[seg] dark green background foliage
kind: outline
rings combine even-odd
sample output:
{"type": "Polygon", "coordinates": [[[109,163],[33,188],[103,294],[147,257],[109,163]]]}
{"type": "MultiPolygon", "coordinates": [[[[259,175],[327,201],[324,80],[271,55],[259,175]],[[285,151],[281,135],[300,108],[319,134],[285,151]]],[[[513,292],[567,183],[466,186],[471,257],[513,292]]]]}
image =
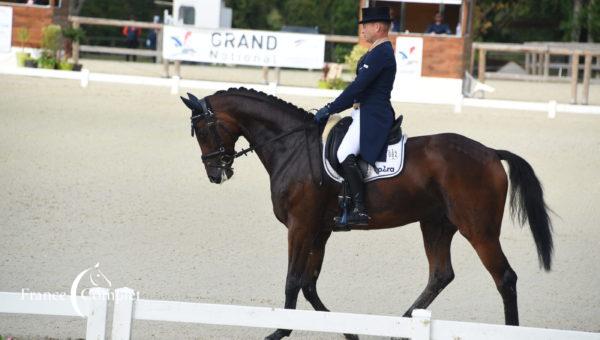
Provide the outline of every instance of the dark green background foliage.
{"type": "Polygon", "coordinates": [[[328,34],[351,35],[357,35],[357,22],[358,2],[350,0],[262,0],[227,0],[227,6],[233,9],[233,27],[272,30],[279,30],[283,26],[297,26],[318,27],[320,33],[328,34]]]}
{"type": "Polygon", "coordinates": [[[497,42],[551,41],[600,41],[600,0],[478,0],[474,21],[475,33],[479,40],[497,42]]]}
{"type": "MultiPolygon", "coordinates": [[[[478,0],[474,13],[474,32],[477,40],[500,42],[546,41],[600,41],[600,0],[478,0]]],[[[280,30],[283,25],[318,27],[319,32],[324,34],[357,35],[358,0],[226,0],[226,6],[233,8],[233,28],[242,28],[272,30],[280,30]]],[[[151,0],[84,0],[80,15],[94,17],[127,19],[133,14],[139,21],[151,21],[154,15],[162,15],[163,11],[170,8],[157,5],[151,0]]],[[[120,30],[115,28],[95,26],[86,26],[87,35],[92,38],[93,42],[119,43],[122,38],[120,30]]],[[[328,56],[337,61],[350,48],[344,45],[328,46],[328,56]]]]}

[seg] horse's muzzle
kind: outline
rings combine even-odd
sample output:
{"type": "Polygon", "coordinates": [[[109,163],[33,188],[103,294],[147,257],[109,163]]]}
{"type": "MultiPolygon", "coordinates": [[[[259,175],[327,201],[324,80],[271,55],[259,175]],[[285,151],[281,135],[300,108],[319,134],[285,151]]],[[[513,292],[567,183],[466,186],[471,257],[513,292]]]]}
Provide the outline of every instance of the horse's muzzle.
{"type": "Polygon", "coordinates": [[[208,176],[211,183],[220,184],[222,180],[221,181],[221,176],[219,175],[217,176],[208,176]]]}
{"type": "Polygon", "coordinates": [[[213,183],[218,184],[222,184],[233,176],[233,170],[229,168],[225,168],[220,170],[222,171],[216,175],[208,175],[209,179],[210,182],[213,183]]]}

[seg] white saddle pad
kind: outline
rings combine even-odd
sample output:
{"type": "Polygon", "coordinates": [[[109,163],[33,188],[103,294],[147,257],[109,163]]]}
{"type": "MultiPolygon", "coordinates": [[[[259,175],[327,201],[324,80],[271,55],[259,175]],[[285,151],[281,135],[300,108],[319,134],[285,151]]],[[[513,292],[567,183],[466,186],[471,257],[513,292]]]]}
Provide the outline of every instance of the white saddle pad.
{"type": "MultiPolygon", "coordinates": [[[[364,182],[370,182],[379,179],[392,177],[398,175],[403,168],[405,155],[405,144],[408,137],[404,134],[398,143],[388,146],[386,161],[384,162],[377,162],[376,165],[378,173],[375,170],[370,164],[368,167],[368,172],[364,179],[364,182]]],[[[343,182],[343,177],[338,174],[333,168],[327,159],[325,159],[325,150],[323,149],[322,155],[325,170],[328,175],[334,180],[338,182],[343,182]]]]}

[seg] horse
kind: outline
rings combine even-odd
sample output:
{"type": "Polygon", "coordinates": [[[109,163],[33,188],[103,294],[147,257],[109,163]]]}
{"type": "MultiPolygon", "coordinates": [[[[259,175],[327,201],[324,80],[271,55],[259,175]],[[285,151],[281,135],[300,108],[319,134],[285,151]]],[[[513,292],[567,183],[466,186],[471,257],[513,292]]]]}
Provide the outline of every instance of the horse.
{"type": "MultiPolygon", "coordinates": [[[[445,133],[407,138],[405,167],[398,176],[366,183],[366,206],[371,217],[368,225],[352,229],[372,230],[398,227],[419,221],[429,266],[429,278],[425,288],[403,316],[410,317],[413,309],[426,309],[454,277],[450,253],[452,239],[457,231],[467,239],[492,277],[503,302],[506,325],[519,325],[516,287],[517,277],[501,248],[499,237],[510,177],[510,214],[523,225],[528,222],[535,242],[540,266],[547,272],[551,269],[553,249],[552,228],[549,210],[544,200],[542,187],[531,165],[521,157],[508,151],[492,149],[459,134],[445,133]],[[509,169],[508,177],[501,161],[507,161],[509,169]]],[[[279,98],[250,89],[231,88],[200,99],[188,93],[188,98],[180,97],[191,112],[191,134],[197,138],[207,176],[212,183],[222,183],[234,176],[233,163],[236,158],[254,150],[269,174],[272,205],[275,216],[288,230],[288,257],[284,309],[295,309],[300,291],[316,311],[328,311],[317,293],[317,281],[322,268],[326,244],[335,226],[334,217],[339,213],[338,194],[342,186],[323,174],[321,129],[314,121],[314,115],[279,98]],[[250,148],[237,152],[234,145],[241,135],[250,143],[250,148]]],[[[280,339],[289,335],[293,330],[277,329],[265,339],[280,339]]],[[[349,339],[357,339],[356,335],[344,334],[349,339]]]]}

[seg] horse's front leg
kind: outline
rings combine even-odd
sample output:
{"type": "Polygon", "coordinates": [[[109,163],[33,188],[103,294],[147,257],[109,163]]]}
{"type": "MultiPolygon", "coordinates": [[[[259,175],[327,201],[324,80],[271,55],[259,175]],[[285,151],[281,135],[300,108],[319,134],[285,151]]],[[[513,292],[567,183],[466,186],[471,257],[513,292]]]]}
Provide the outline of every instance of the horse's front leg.
{"type": "MultiPolygon", "coordinates": [[[[306,298],[317,311],[328,311],[317,294],[316,285],[321,269],[323,261],[325,248],[326,243],[332,231],[317,226],[313,228],[305,225],[301,228],[293,226],[288,228],[288,270],[286,279],[285,294],[285,309],[295,309],[300,290],[302,290],[306,298]]],[[[279,329],[264,339],[270,340],[283,338],[290,335],[293,330],[285,329],[279,329]]],[[[347,339],[359,339],[356,335],[348,334],[344,334],[347,339]]]]}
{"type": "MultiPolygon", "coordinates": [[[[288,226],[288,269],[286,278],[285,293],[285,309],[295,309],[296,307],[299,292],[303,285],[303,280],[306,280],[304,273],[310,254],[313,241],[315,236],[306,225],[291,222],[288,226]]],[[[278,329],[264,339],[271,340],[280,339],[284,337],[289,336],[292,330],[286,329],[278,329]]]]}
{"type": "MultiPolygon", "coordinates": [[[[316,309],[326,310],[316,294],[316,283],[323,260],[325,245],[331,232],[321,225],[320,216],[322,211],[317,207],[295,202],[293,210],[289,212],[286,223],[288,230],[288,267],[285,285],[285,309],[295,309],[301,288],[308,294],[307,298],[316,309]]],[[[278,329],[265,339],[280,339],[289,335],[293,331],[289,329],[278,329]]],[[[314,202],[305,196],[304,202],[314,202]]]]}
{"type": "MultiPolygon", "coordinates": [[[[317,234],[313,243],[302,279],[302,291],[306,299],[313,307],[317,311],[323,311],[327,312],[329,311],[320,298],[317,292],[317,281],[321,270],[324,257],[326,242],[331,234],[331,230],[322,230],[317,234]]],[[[344,334],[345,338],[349,340],[359,340],[358,336],[353,334],[344,334]]]]}

